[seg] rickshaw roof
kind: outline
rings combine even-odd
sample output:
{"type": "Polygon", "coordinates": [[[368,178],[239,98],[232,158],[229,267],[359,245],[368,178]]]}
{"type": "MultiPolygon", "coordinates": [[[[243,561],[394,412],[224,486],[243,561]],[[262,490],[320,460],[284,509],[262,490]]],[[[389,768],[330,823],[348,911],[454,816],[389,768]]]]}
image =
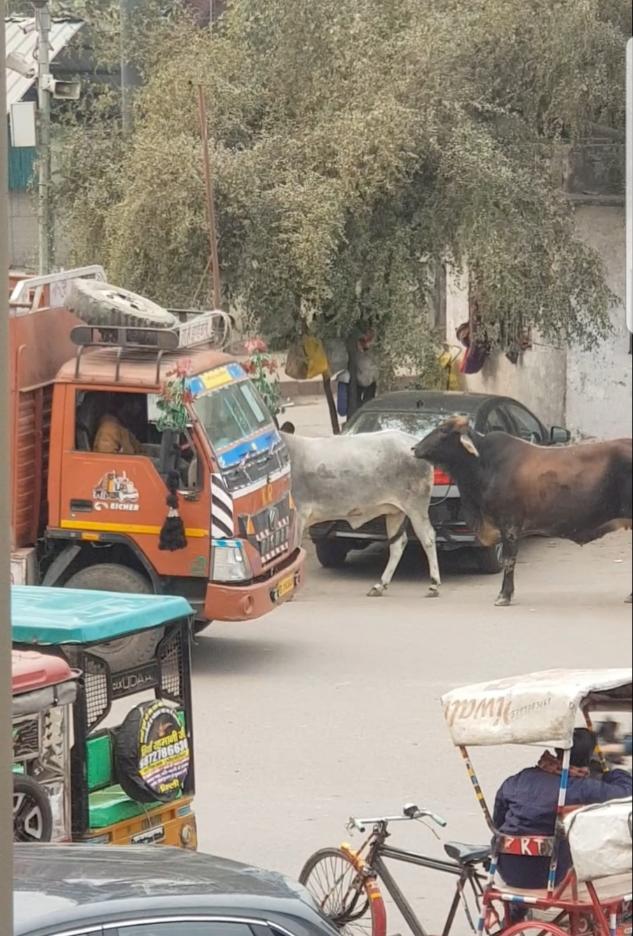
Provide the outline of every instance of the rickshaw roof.
{"type": "Polygon", "coordinates": [[[35,651],[12,649],[12,692],[14,696],[57,685],[73,679],[75,675],[66,661],[61,657],[43,654],[35,651]]]}
{"type": "Polygon", "coordinates": [[[632,708],[632,669],[617,669],[573,670],[557,669],[472,685],[449,692],[442,699],[444,713],[454,744],[458,746],[480,746],[504,744],[533,744],[567,749],[571,747],[579,709],[628,710],[632,708]]]}
{"type": "Polygon", "coordinates": [[[157,596],[31,586],[12,586],[12,638],[15,643],[48,646],[68,644],[91,644],[104,642],[162,626],[179,619],[190,617],[194,613],[185,598],[174,596],[157,596]]]}

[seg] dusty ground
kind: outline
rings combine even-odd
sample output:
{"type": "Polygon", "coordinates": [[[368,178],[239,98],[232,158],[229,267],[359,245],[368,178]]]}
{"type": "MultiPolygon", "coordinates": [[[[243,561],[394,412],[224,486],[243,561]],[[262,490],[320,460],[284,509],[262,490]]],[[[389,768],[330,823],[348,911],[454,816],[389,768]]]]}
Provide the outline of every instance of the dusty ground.
{"type": "MultiPolygon", "coordinates": [[[[443,838],[484,843],[488,836],[458,755],[450,746],[438,698],[448,687],[541,668],[627,665],[631,656],[631,607],[622,603],[631,583],[631,535],[619,534],[582,550],[570,544],[532,541],[523,550],[517,573],[517,604],[509,610],[492,607],[499,581],[472,575],[456,557],[444,563],[444,584],[441,600],[424,599],[426,571],[416,550],[407,556],[387,598],[371,600],[364,595],[383,567],[381,555],[360,555],[339,572],[325,572],[311,558],[308,585],[298,599],[259,623],[212,626],[195,648],[195,698],[197,721],[197,806],[201,848],[297,874],[305,858],[317,847],[350,838],[343,825],[348,816],[397,812],[403,803],[414,801],[444,815],[450,821],[443,838]]],[[[437,931],[450,882],[407,870],[397,874],[425,922],[437,931]]],[[[491,794],[507,773],[534,760],[534,751],[495,749],[477,755],[483,784],[491,794]]],[[[442,844],[421,826],[398,826],[393,841],[439,854],[442,844]]],[[[287,418],[301,418],[317,434],[323,422],[298,408],[287,418]]],[[[403,932],[402,925],[392,917],[388,932],[403,932]]]]}

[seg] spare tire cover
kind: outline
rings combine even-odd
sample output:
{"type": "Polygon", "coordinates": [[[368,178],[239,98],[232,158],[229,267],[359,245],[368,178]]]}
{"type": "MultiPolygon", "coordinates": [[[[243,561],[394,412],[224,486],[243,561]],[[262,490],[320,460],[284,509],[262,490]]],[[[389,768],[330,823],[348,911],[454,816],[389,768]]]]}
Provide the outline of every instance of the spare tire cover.
{"type": "Polygon", "coordinates": [[[186,730],[179,722],[175,710],[161,701],[141,703],[131,710],[116,733],[114,750],[116,778],[124,791],[131,799],[141,803],[169,802],[182,794],[191,763],[191,753],[186,730]]]}
{"type": "Polygon", "coordinates": [[[66,297],[66,306],[88,325],[99,326],[126,326],[172,328],[178,324],[176,317],[167,310],[148,299],[135,293],[101,281],[82,279],[77,279],[70,282],[66,297]]]}

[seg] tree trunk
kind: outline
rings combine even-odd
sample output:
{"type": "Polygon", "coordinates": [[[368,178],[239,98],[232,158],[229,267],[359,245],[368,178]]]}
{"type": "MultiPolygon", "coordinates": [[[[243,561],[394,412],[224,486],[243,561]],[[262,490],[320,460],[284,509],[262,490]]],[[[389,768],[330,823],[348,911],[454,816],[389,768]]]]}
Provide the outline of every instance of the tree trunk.
{"type": "Polygon", "coordinates": [[[350,376],[347,419],[350,419],[355,413],[359,407],[358,376],[358,337],[356,333],[347,340],[348,358],[348,367],[350,376]]]}
{"type": "Polygon", "coordinates": [[[333,396],[331,382],[331,376],[328,371],[322,375],[325,396],[327,401],[331,422],[333,434],[338,436],[340,433],[340,428],[335,401],[333,396]]]}

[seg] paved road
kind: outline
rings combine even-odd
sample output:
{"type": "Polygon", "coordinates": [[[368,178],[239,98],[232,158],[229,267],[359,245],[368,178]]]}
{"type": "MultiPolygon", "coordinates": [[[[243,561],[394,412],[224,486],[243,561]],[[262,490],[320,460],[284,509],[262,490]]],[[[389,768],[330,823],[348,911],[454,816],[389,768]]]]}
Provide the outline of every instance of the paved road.
{"type": "MultiPolygon", "coordinates": [[[[195,648],[195,698],[197,722],[197,805],[201,848],[296,874],[310,851],[348,838],[343,827],[348,815],[373,815],[398,811],[402,803],[414,801],[443,814],[450,822],[446,837],[477,843],[488,838],[458,755],[450,746],[442,721],[438,698],[446,689],[469,682],[553,666],[624,666],[631,656],[630,607],[622,603],[631,579],[631,541],[624,533],[581,550],[570,544],[533,541],[524,548],[517,574],[518,601],[511,610],[491,607],[498,585],[497,579],[466,574],[463,563],[447,561],[442,599],[424,599],[426,572],[415,549],[408,556],[387,597],[373,600],[363,596],[382,570],[381,556],[361,555],[339,572],[325,572],[311,558],[309,583],[299,599],[257,623],[213,626],[195,648]]],[[[447,881],[406,869],[402,879],[424,919],[437,925],[448,898],[447,881]]],[[[533,750],[489,749],[476,756],[484,785],[491,793],[507,773],[534,760],[533,750]]],[[[397,841],[440,855],[442,846],[420,825],[398,827],[397,841]]],[[[390,920],[389,933],[405,932],[396,920],[390,920]]]]}

